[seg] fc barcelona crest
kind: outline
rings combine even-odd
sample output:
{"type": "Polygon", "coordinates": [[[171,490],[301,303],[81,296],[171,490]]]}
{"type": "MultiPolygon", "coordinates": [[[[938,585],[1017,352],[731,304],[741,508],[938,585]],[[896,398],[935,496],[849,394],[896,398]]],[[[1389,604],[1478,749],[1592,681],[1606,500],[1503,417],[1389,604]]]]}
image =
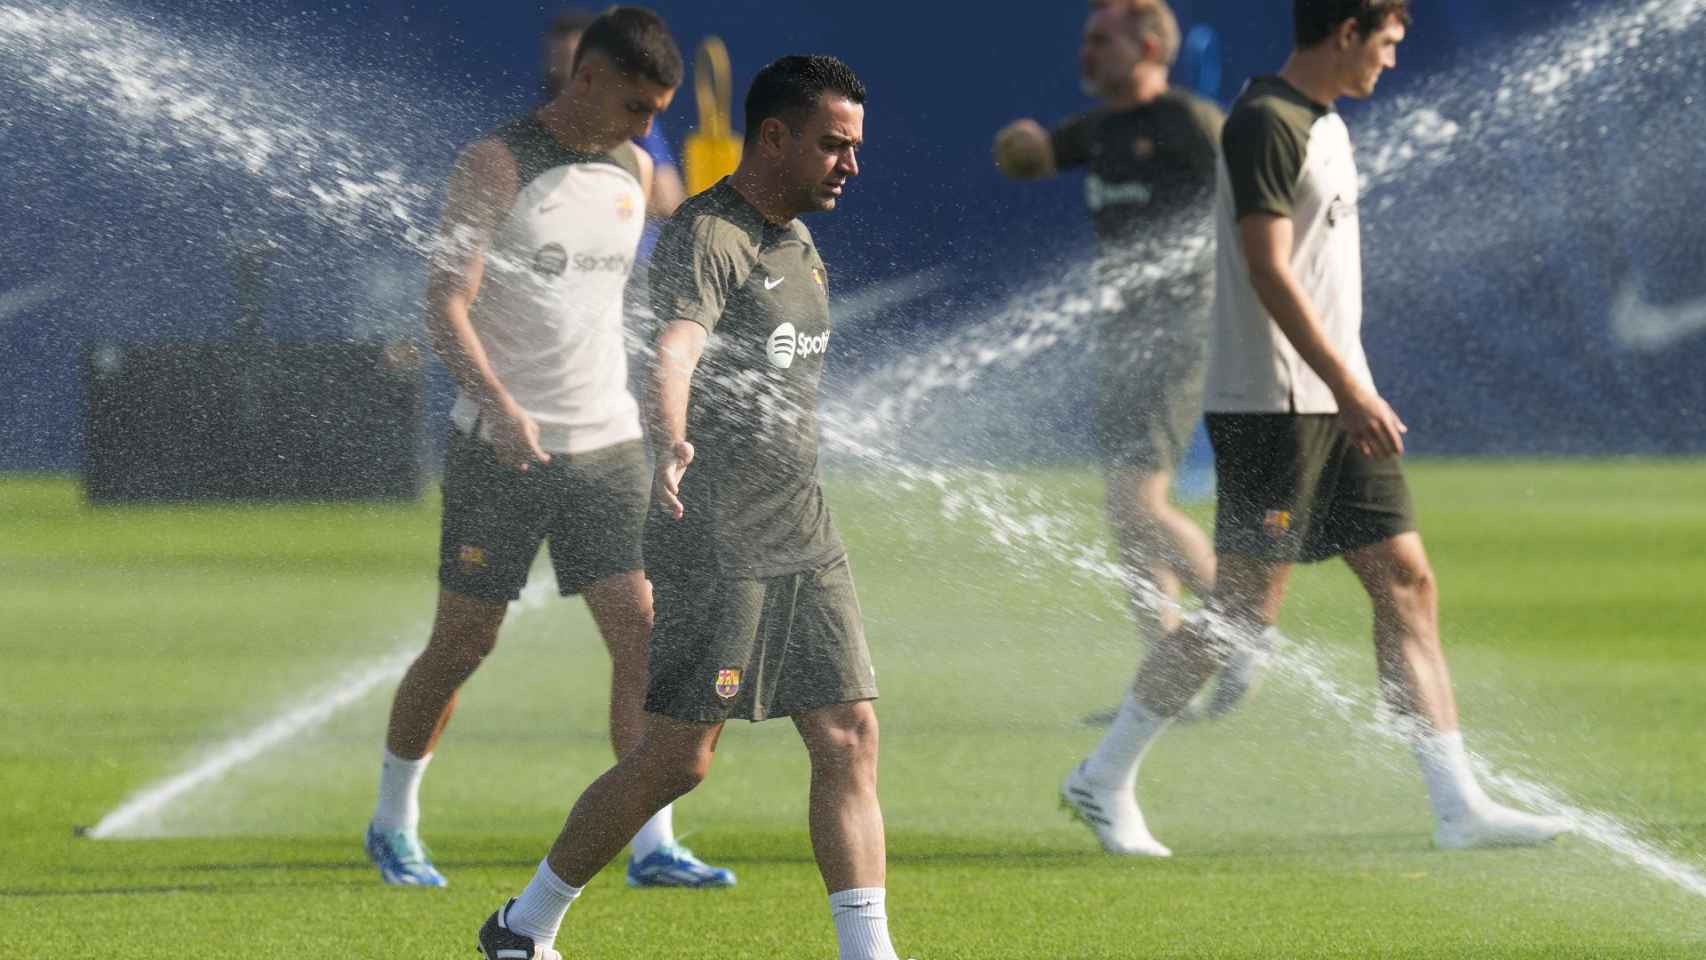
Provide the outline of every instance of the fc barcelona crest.
{"type": "Polygon", "coordinates": [[[723,700],[730,700],[737,696],[741,687],[741,671],[737,669],[723,669],[718,675],[715,687],[717,695],[723,700]]]}

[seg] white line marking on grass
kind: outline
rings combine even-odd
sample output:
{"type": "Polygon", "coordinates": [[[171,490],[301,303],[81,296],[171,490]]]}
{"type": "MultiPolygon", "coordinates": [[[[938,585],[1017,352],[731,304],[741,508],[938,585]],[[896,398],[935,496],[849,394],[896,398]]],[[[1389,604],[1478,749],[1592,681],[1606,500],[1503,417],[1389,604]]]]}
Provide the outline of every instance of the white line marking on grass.
{"type": "MultiPolygon", "coordinates": [[[[336,684],[300,699],[309,701],[217,745],[198,763],[183,772],[143,788],[92,827],[86,835],[94,839],[143,836],[157,833],[164,814],[184,797],[205,786],[220,781],[229,774],[320,725],[378,689],[396,685],[420,651],[427,631],[424,625],[409,631],[420,636],[370,665],[347,672],[336,684]]],[[[554,594],[546,578],[537,578],[512,607],[512,615],[541,609],[554,594]]]]}
{"type": "Polygon", "coordinates": [[[411,643],[406,650],[400,650],[369,667],[349,672],[338,684],[311,697],[309,702],[219,745],[202,762],[183,772],[142,790],[94,826],[87,835],[97,839],[149,833],[144,824],[158,821],[162,813],[181,798],[203,786],[216,781],[306,731],[321,724],[339,712],[361,700],[378,687],[398,681],[418,652],[419,643],[411,643]]]}

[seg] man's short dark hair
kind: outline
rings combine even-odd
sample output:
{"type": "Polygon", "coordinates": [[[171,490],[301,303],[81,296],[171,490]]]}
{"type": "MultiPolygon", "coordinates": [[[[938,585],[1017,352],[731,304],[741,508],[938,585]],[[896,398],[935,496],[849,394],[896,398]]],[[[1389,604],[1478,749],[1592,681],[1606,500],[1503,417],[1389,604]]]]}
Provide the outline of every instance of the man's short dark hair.
{"type": "Polygon", "coordinates": [[[1382,28],[1390,18],[1396,16],[1407,27],[1411,22],[1409,0],[1294,0],[1294,12],[1296,45],[1301,49],[1313,47],[1328,39],[1339,26],[1348,20],[1357,20],[1357,33],[1366,36],[1382,28]]]}
{"type": "Polygon", "coordinates": [[[765,120],[775,118],[782,120],[792,132],[798,133],[825,93],[841,96],[856,104],[865,104],[866,88],[849,66],[834,57],[818,55],[796,56],[782,57],[764,67],[753,80],[745,101],[746,143],[754,143],[765,120]]]}
{"type": "Polygon", "coordinates": [[[678,88],[685,73],[681,54],[663,19],[655,12],[639,6],[615,6],[593,19],[582,31],[575,61],[576,68],[590,52],[596,51],[606,56],[626,76],[643,79],[666,88],[678,88]]]}

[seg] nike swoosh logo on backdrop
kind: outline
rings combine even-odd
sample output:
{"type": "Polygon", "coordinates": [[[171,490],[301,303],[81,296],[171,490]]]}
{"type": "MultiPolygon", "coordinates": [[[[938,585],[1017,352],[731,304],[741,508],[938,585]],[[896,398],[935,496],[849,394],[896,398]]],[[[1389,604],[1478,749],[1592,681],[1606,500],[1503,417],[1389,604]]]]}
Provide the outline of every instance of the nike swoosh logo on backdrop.
{"type": "Polygon", "coordinates": [[[1641,285],[1635,277],[1625,281],[1613,302],[1611,320],[1613,337],[1623,348],[1642,353],[1654,353],[1706,332],[1706,297],[1672,305],[1658,305],[1647,302],[1639,289],[1641,285]]]}

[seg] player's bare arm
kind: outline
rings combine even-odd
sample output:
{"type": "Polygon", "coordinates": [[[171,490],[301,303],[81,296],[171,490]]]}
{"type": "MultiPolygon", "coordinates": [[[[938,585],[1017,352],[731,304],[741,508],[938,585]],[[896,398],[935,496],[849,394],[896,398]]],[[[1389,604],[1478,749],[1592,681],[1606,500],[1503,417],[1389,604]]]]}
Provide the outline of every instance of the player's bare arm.
{"type": "Polygon", "coordinates": [[[640,175],[639,179],[643,195],[648,198],[648,214],[651,214],[651,199],[655,187],[657,174],[655,162],[648,152],[632,145],[640,175]]]}
{"type": "Polygon", "coordinates": [[[668,325],[659,336],[652,376],[651,432],[656,466],[654,490],[674,519],[682,519],[686,510],[679,497],[681,479],[694,456],[694,447],[686,438],[687,414],[692,378],[702,355],[708,336],[705,327],[692,321],[678,320],[668,325]]]}
{"type": "Polygon", "coordinates": [[[1016,180],[1035,180],[1052,176],[1058,171],[1050,133],[1035,120],[1026,118],[1014,121],[998,133],[994,146],[994,157],[997,168],[1005,175],[1016,180]]]}
{"type": "Polygon", "coordinates": [[[438,248],[430,267],[427,300],[427,324],[431,345],[461,390],[480,404],[482,421],[488,424],[494,449],[501,462],[524,471],[533,462],[546,463],[551,458],[540,447],[538,425],[519,407],[496,375],[473,327],[469,311],[479,291],[486,266],[487,250],[496,227],[519,191],[519,175],[512,155],[497,141],[480,141],[462,153],[451,176],[444,213],[439,227],[438,248]]]}
{"type": "Polygon", "coordinates": [[[648,214],[657,219],[666,219],[674,214],[686,198],[686,187],[679,169],[674,164],[664,164],[655,169],[648,194],[648,214]]]}
{"type": "Polygon", "coordinates": [[[1245,216],[1238,223],[1241,242],[1257,296],[1302,358],[1331,389],[1340,408],[1340,416],[1353,442],[1364,454],[1384,458],[1403,454],[1403,436],[1408,429],[1380,396],[1355,379],[1324,333],[1316,310],[1290,267],[1295,239],[1292,219],[1262,212],[1245,216]]]}

